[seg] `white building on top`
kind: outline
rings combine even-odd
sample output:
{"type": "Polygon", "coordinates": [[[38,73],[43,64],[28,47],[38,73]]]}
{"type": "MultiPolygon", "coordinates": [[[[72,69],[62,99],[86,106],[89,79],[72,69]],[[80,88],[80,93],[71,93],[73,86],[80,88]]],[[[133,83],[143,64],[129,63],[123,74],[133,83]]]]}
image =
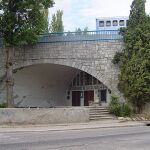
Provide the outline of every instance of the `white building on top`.
{"type": "Polygon", "coordinates": [[[126,27],[128,25],[128,21],[129,17],[109,17],[105,18],[104,17],[97,19],[96,20],[96,30],[117,30],[121,28],[122,27],[126,27]]]}

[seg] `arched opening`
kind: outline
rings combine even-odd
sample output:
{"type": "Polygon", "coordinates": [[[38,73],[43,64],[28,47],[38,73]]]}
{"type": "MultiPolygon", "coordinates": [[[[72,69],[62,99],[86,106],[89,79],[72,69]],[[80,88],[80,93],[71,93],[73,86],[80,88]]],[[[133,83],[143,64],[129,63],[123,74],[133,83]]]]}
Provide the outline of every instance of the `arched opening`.
{"type": "Polygon", "coordinates": [[[106,105],[109,101],[109,92],[108,88],[99,81],[96,78],[85,72],[75,68],[61,65],[49,64],[37,64],[39,65],[34,65],[23,68],[17,71],[14,76],[15,80],[14,93],[14,99],[16,107],[53,107],[76,106],[88,106],[94,104],[102,105],[106,105]]]}

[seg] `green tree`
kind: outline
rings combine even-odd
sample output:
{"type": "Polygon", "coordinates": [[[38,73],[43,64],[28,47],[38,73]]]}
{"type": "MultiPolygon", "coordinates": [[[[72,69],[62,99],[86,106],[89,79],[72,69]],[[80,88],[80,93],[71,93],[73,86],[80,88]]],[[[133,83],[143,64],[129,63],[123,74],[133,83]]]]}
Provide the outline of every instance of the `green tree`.
{"type": "Polygon", "coordinates": [[[85,35],[88,34],[88,27],[85,27],[83,30],[83,34],[85,35]]]}
{"type": "Polygon", "coordinates": [[[80,28],[76,28],[75,32],[77,32],[74,34],[78,35],[82,35],[82,30],[80,28]]]}
{"type": "Polygon", "coordinates": [[[45,28],[46,32],[45,30],[46,34],[49,30],[49,26],[48,15],[48,9],[44,9],[41,11],[43,11],[45,22],[44,20],[45,24],[45,28]]]}
{"type": "Polygon", "coordinates": [[[81,34],[85,35],[88,34],[88,27],[86,27],[82,30],[81,28],[76,28],[75,31],[76,33],[74,34],[79,35],[83,35],[81,34]]]}
{"type": "Polygon", "coordinates": [[[146,14],[145,11],[145,6],[146,0],[135,0],[132,2],[131,9],[129,19],[129,27],[134,28],[135,28],[136,25],[141,24],[145,21],[146,14]]]}
{"type": "Polygon", "coordinates": [[[50,27],[50,31],[53,32],[63,32],[64,31],[63,20],[62,21],[63,11],[61,10],[59,10],[56,12],[57,13],[52,15],[52,19],[50,27]]]}
{"type": "Polygon", "coordinates": [[[46,21],[43,11],[44,9],[48,9],[48,7],[52,7],[54,3],[53,0],[26,0],[22,1],[18,0],[1,0],[0,3],[0,9],[2,13],[0,17],[0,28],[1,26],[0,34],[3,40],[3,45],[6,51],[6,87],[7,99],[8,107],[12,107],[14,106],[13,97],[13,87],[14,83],[13,78],[13,51],[14,53],[16,47],[24,45],[36,43],[40,34],[46,31],[46,26],[45,19],[46,21]]]}
{"type": "Polygon", "coordinates": [[[145,104],[150,101],[150,17],[146,15],[145,10],[145,0],[134,0],[131,6],[131,8],[129,20],[129,26],[125,29],[121,29],[121,33],[123,33],[124,37],[125,48],[124,49],[121,53],[116,53],[116,54],[113,60],[114,63],[119,65],[120,67],[121,72],[119,76],[119,82],[118,87],[121,92],[123,92],[124,96],[132,103],[136,111],[137,112],[141,112],[145,104]]]}

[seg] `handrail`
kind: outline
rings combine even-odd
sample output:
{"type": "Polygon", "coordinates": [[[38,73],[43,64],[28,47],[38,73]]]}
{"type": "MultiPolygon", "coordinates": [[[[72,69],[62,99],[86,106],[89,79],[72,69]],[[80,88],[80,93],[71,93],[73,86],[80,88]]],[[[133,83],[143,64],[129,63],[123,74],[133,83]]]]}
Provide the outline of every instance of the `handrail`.
{"type": "MultiPolygon", "coordinates": [[[[98,30],[96,31],[89,31],[73,32],[59,32],[49,33],[41,34],[39,37],[38,43],[47,43],[64,42],[72,42],[89,41],[98,41],[115,40],[122,40],[124,36],[120,35],[120,31],[118,30],[98,30]]],[[[2,45],[2,40],[0,40],[0,47],[2,47],[3,43],[2,45]]]]}
{"type": "Polygon", "coordinates": [[[89,31],[73,32],[60,32],[48,33],[41,35],[41,36],[38,42],[41,43],[46,43],[63,42],[68,42],[85,41],[90,41],[107,40],[121,40],[123,39],[122,35],[119,34],[119,30],[99,30],[95,31],[89,31]]]}
{"type": "Polygon", "coordinates": [[[74,31],[69,32],[71,31],[67,32],[53,32],[42,34],[40,35],[44,35],[55,34],[61,34],[72,33],[76,33],[74,34],[79,33],[87,33],[96,32],[94,33],[101,32],[119,32],[119,30],[92,30],[88,31],[80,31],[79,32],[77,31],[78,32],[74,31]]]}

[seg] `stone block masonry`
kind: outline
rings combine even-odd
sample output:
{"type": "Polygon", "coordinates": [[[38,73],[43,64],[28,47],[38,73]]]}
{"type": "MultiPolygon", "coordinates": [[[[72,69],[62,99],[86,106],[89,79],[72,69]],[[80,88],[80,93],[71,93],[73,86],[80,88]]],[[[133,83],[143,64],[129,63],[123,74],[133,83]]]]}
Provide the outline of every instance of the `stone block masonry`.
{"type": "Polygon", "coordinates": [[[68,42],[46,43],[41,43],[34,46],[26,47],[19,49],[15,51],[14,64],[14,68],[18,68],[39,64],[55,64],[67,66],[82,70],[97,78],[99,80],[110,89],[114,93],[118,92],[117,88],[118,78],[119,68],[112,64],[112,60],[114,56],[117,51],[121,51],[123,48],[123,42],[119,40],[112,40],[108,41],[92,41],[68,42]]]}
{"type": "MultiPolygon", "coordinates": [[[[111,90],[111,92],[115,94],[116,95],[120,95],[119,91],[117,89],[118,78],[119,68],[113,64],[112,65],[112,60],[116,52],[121,51],[123,48],[123,42],[120,40],[108,40],[104,41],[100,40],[101,41],[91,41],[67,42],[45,43],[39,43],[35,45],[31,46],[26,46],[22,48],[18,49],[15,50],[14,57],[14,69],[16,69],[33,65],[42,64],[54,64],[67,66],[75,68],[86,72],[95,77],[111,90]]],[[[2,77],[4,73],[4,52],[1,48],[0,51],[0,55],[2,62],[1,60],[0,67],[0,77],[2,77]]]]}

